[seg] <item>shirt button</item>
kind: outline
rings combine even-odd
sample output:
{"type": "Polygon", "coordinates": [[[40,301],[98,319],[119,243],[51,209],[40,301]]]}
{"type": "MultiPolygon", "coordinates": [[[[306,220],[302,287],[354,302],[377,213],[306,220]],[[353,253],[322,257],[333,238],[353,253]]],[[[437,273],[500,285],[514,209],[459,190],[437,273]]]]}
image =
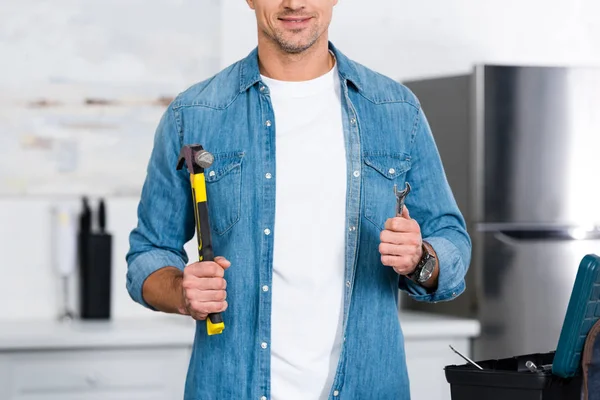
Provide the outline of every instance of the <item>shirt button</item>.
{"type": "Polygon", "coordinates": [[[271,126],[271,121],[269,120],[268,119],[265,123],[266,126],[269,127],[271,126]]]}
{"type": "Polygon", "coordinates": [[[349,228],[350,231],[355,231],[356,229],[356,227],[354,226],[352,226],[350,227],[349,228]]]}
{"type": "Polygon", "coordinates": [[[270,229],[269,230],[268,228],[264,230],[264,234],[266,235],[270,235],[271,232],[270,229]]]}
{"type": "Polygon", "coordinates": [[[259,399],[262,400],[267,400],[267,397],[265,396],[263,396],[259,399]]]}
{"type": "Polygon", "coordinates": [[[394,168],[390,168],[388,172],[390,173],[388,174],[394,174],[395,173],[395,169],[394,168]]]}
{"type": "Polygon", "coordinates": [[[360,176],[360,172],[357,170],[353,172],[354,177],[358,177],[360,176]]]}
{"type": "Polygon", "coordinates": [[[267,178],[265,179],[270,179],[272,178],[272,174],[270,173],[266,173],[265,177],[267,178]]]}
{"type": "Polygon", "coordinates": [[[268,348],[267,347],[267,343],[266,342],[262,342],[261,344],[261,348],[264,349],[268,348]]]}
{"type": "Polygon", "coordinates": [[[333,396],[337,397],[339,395],[339,391],[337,390],[336,389],[333,393],[333,396]]]}
{"type": "Polygon", "coordinates": [[[346,286],[349,287],[351,286],[351,282],[350,281],[346,281],[346,286]]]}
{"type": "Polygon", "coordinates": [[[266,285],[265,284],[262,288],[263,292],[267,292],[269,289],[270,288],[266,285]]]}
{"type": "Polygon", "coordinates": [[[258,89],[262,92],[266,91],[265,90],[265,86],[260,86],[260,89],[258,89]]]}
{"type": "Polygon", "coordinates": [[[214,177],[216,175],[215,171],[210,171],[209,176],[214,177]]]}
{"type": "Polygon", "coordinates": [[[356,124],[356,118],[351,118],[350,122],[352,123],[350,124],[354,124],[352,125],[356,124]]]}

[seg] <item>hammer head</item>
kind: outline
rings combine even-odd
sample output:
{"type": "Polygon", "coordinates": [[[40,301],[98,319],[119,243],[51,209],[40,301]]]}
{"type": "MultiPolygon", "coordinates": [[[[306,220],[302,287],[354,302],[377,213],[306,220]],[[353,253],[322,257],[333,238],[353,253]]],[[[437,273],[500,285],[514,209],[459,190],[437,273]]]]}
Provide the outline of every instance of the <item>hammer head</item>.
{"type": "Polygon", "coordinates": [[[203,149],[202,145],[196,144],[191,145],[186,145],[181,148],[177,166],[177,170],[181,169],[185,163],[190,174],[194,174],[203,172],[203,170],[211,166],[214,161],[214,156],[209,152],[203,149]]]}

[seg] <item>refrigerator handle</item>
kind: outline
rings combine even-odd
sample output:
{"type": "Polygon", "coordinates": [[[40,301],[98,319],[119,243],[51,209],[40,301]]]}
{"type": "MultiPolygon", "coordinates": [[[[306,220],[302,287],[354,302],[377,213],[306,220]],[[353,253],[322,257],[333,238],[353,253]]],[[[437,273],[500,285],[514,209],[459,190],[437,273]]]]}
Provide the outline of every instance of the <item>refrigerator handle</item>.
{"type": "Polygon", "coordinates": [[[497,231],[499,232],[494,232],[494,238],[499,241],[508,246],[515,246],[519,244],[519,240],[515,239],[509,235],[506,234],[502,231],[497,231]]]}
{"type": "Polygon", "coordinates": [[[494,237],[498,240],[508,245],[515,245],[519,243],[530,241],[562,241],[585,240],[600,240],[600,230],[594,229],[591,230],[582,228],[562,228],[560,229],[519,230],[502,230],[494,232],[494,237]]]}

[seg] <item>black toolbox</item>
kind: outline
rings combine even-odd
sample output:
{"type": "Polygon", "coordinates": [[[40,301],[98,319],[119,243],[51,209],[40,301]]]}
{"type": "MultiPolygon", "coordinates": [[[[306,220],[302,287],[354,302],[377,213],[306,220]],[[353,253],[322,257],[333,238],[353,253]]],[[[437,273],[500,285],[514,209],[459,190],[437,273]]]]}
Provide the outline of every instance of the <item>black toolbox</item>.
{"type": "Polygon", "coordinates": [[[571,378],[562,378],[552,374],[552,369],[532,373],[526,366],[526,361],[531,361],[539,368],[553,363],[555,352],[549,353],[524,355],[504,359],[476,361],[484,370],[480,370],[471,364],[445,366],[446,379],[450,384],[452,400],[577,400],[581,399],[582,376],[578,375],[571,378]]]}
{"type": "Polygon", "coordinates": [[[494,360],[476,361],[480,369],[470,363],[469,364],[445,366],[446,379],[451,387],[451,400],[600,400],[600,337],[598,333],[600,321],[600,257],[594,254],[588,254],[581,260],[567,309],[556,351],[545,353],[529,354],[494,360]]]}

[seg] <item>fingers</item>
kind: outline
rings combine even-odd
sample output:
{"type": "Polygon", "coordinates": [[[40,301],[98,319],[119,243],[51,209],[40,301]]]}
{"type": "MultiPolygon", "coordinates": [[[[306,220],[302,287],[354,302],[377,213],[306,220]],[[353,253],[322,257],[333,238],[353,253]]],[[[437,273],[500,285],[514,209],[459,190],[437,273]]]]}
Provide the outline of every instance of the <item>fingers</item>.
{"type": "Polygon", "coordinates": [[[190,290],[192,291],[187,291],[186,296],[187,300],[191,302],[193,301],[204,302],[221,302],[225,301],[228,293],[224,290],[190,290]]]}
{"type": "Polygon", "coordinates": [[[403,208],[401,216],[406,219],[410,219],[410,217],[408,207],[407,208],[406,205],[403,208]]]}
{"type": "Polygon", "coordinates": [[[224,312],[228,307],[227,301],[219,302],[203,302],[193,301],[188,304],[188,308],[192,317],[197,320],[205,320],[209,314],[224,312]]]}
{"type": "Polygon", "coordinates": [[[215,256],[214,262],[215,262],[220,265],[223,269],[226,269],[230,267],[231,266],[231,262],[225,258],[221,256],[217,256],[216,258],[215,256]]]}
{"type": "Polygon", "coordinates": [[[399,245],[404,245],[421,246],[421,237],[420,233],[401,233],[388,230],[382,230],[380,236],[380,241],[383,243],[387,243],[399,245]]]}
{"type": "Polygon", "coordinates": [[[410,245],[399,245],[388,243],[380,243],[379,248],[381,256],[381,261],[383,265],[391,267],[395,269],[397,273],[404,275],[413,271],[421,257],[422,253],[422,250],[420,246],[410,245]]]}
{"type": "Polygon", "coordinates": [[[412,245],[401,245],[386,243],[380,243],[379,247],[379,251],[381,255],[402,256],[412,256],[417,254],[418,246],[412,245]]]}
{"type": "MultiPolygon", "coordinates": [[[[395,217],[389,218],[385,221],[384,229],[389,230],[396,232],[420,232],[420,227],[416,220],[402,217],[395,217]]],[[[403,210],[403,215],[405,215],[404,212],[403,210]]]]}
{"type": "Polygon", "coordinates": [[[422,238],[419,225],[416,221],[410,218],[407,208],[405,207],[400,217],[389,218],[385,224],[385,229],[381,231],[380,236],[381,242],[379,246],[379,251],[381,255],[381,261],[383,265],[391,267],[399,274],[406,275],[410,273],[414,270],[422,255],[422,238]]]}
{"type": "Polygon", "coordinates": [[[205,320],[209,314],[223,312],[228,308],[226,287],[227,283],[224,277],[224,271],[230,267],[231,263],[223,257],[215,257],[214,261],[206,261],[193,263],[185,267],[182,285],[185,307],[180,312],[188,315],[197,320],[205,320]]]}
{"type": "Polygon", "coordinates": [[[184,271],[184,275],[189,274],[198,277],[223,277],[225,269],[226,269],[230,266],[230,262],[225,259],[221,257],[217,257],[214,261],[206,261],[193,263],[185,267],[184,271]]]}
{"type": "Polygon", "coordinates": [[[405,275],[409,274],[414,271],[416,264],[415,259],[410,256],[400,256],[386,255],[382,255],[381,260],[382,264],[386,266],[391,267],[400,275],[405,275]]]}
{"type": "Polygon", "coordinates": [[[225,290],[227,287],[227,283],[225,279],[221,277],[199,278],[193,275],[189,274],[184,274],[182,285],[185,290],[203,290],[201,291],[210,290],[225,290]]]}
{"type": "Polygon", "coordinates": [[[202,320],[206,319],[207,315],[212,313],[223,312],[228,308],[228,304],[226,300],[227,294],[225,290],[210,290],[206,291],[194,290],[184,290],[184,298],[185,310],[183,310],[182,314],[191,316],[197,320],[202,320]]]}

